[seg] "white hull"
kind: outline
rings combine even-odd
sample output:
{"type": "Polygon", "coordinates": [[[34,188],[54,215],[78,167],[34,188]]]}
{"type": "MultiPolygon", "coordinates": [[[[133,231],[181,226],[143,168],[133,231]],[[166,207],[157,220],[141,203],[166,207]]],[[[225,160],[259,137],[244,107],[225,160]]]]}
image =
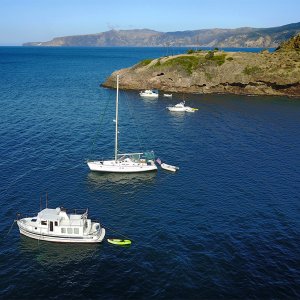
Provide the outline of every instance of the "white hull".
{"type": "Polygon", "coordinates": [[[199,109],[188,107],[190,106],[185,106],[185,102],[184,101],[180,103],[175,105],[176,106],[168,106],[167,109],[172,112],[194,112],[199,109]]]}
{"type": "Polygon", "coordinates": [[[128,163],[111,160],[109,161],[88,161],[87,163],[91,171],[105,172],[120,173],[129,173],[146,172],[153,171],[157,170],[157,166],[154,163],[150,165],[148,165],[145,163],[128,163]]]}
{"type": "Polygon", "coordinates": [[[34,239],[53,242],[66,243],[101,243],[105,236],[105,229],[101,227],[101,234],[99,235],[77,236],[79,237],[63,236],[54,235],[43,233],[45,234],[35,233],[31,232],[23,228],[23,227],[20,221],[17,221],[19,228],[20,233],[26,236],[34,239]]]}
{"type": "Polygon", "coordinates": [[[178,107],[180,108],[176,107],[167,107],[169,111],[174,112],[194,112],[197,110],[195,109],[194,109],[190,107],[182,107],[184,108],[178,107]]]}
{"type": "Polygon", "coordinates": [[[139,93],[141,97],[154,98],[158,98],[159,96],[160,95],[156,92],[151,91],[153,90],[148,90],[144,91],[143,93],[143,91],[139,93]]]}
{"type": "Polygon", "coordinates": [[[181,108],[171,107],[167,107],[169,111],[174,112],[185,112],[186,110],[186,108],[181,108]]]}
{"type": "Polygon", "coordinates": [[[161,168],[172,172],[176,172],[179,168],[175,166],[170,165],[163,163],[161,164],[161,168]]]}
{"type": "Polygon", "coordinates": [[[141,97],[152,99],[157,99],[159,96],[158,95],[154,95],[140,94],[141,97]]]}

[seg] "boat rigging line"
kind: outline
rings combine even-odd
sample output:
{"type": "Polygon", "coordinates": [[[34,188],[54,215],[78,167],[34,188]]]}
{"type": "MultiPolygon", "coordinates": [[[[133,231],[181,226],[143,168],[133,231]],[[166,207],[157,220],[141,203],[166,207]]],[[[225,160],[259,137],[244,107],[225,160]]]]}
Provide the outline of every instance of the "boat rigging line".
{"type": "Polygon", "coordinates": [[[95,143],[98,138],[99,135],[102,128],[101,128],[103,123],[104,117],[105,117],[108,106],[112,98],[111,94],[109,97],[104,97],[107,99],[106,102],[104,110],[102,114],[101,116],[100,114],[100,121],[98,129],[95,134],[94,137],[91,142],[91,149],[89,155],[90,158],[95,149],[95,143]]]}
{"type": "Polygon", "coordinates": [[[139,132],[138,130],[139,126],[138,128],[136,121],[134,117],[133,110],[130,106],[127,93],[125,93],[125,102],[128,108],[128,110],[130,114],[131,119],[133,120],[134,125],[134,129],[135,129],[139,144],[141,150],[142,149],[146,149],[145,146],[146,145],[142,145],[139,132]]]}

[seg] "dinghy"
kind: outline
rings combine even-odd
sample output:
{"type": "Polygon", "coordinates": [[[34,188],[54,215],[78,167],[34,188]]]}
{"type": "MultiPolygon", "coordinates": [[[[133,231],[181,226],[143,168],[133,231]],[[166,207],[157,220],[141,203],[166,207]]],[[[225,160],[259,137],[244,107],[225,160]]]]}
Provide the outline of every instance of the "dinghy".
{"type": "Polygon", "coordinates": [[[108,242],[115,245],[119,245],[123,246],[127,245],[131,245],[131,241],[127,239],[123,240],[124,239],[107,239],[108,242]]]}
{"type": "Polygon", "coordinates": [[[162,164],[160,165],[162,169],[173,172],[177,172],[175,171],[179,170],[179,168],[175,166],[164,163],[160,163],[162,164]]]}

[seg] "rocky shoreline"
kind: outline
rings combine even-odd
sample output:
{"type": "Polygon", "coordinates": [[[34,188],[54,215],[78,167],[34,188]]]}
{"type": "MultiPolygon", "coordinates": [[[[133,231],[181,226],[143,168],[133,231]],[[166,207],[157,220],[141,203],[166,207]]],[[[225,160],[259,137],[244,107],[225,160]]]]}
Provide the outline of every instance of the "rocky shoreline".
{"type": "Polygon", "coordinates": [[[271,53],[266,50],[259,53],[239,52],[209,51],[190,51],[189,53],[180,55],[163,57],[151,60],[145,60],[129,68],[119,70],[113,73],[102,85],[106,87],[110,87],[114,88],[116,85],[116,75],[120,74],[120,89],[140,90],[145,89],[158,89],[166,92],[199,93],[203,94],[214,93],[256,95],[282,95],[292,97],[300,97],[300,34],[283,43],[275,52],[271,53]]]}

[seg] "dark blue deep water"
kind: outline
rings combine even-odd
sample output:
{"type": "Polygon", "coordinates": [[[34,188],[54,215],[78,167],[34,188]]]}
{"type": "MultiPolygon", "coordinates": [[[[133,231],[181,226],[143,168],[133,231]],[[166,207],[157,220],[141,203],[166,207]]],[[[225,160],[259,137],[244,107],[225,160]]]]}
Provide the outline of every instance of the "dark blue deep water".
{"type": "MultiPolygon", "coordinates": [[[[155,151],[157,156],[169,163],[181,167],[175,175],[159,169],[157,173],[134,175],[97,174],[89,172],[85,159],[93,157],[113,157],[113,112],[115,91],[98,86],[115,70],[130,66],[142,59],[165,55],[166,50],[159,48],[41,48],[1,47],[0,52],[0,207],[1,230],[0,255],[0,299],[58,299],[62,298],[113,299],[163,299],[277,299],[300,298],[300,100],[281,97],[252,97],[228,95],[174,95],[173,99],[142,100],[135,91],[120,92],[120,149],[126,151],[140,150],[140,145],[155,151]],[[98,245],[66,245],[41,242],[20,236],[16,226],[7,234],[17,212],[38,212],[40,194],[48,191],[50,207],[88,208],[92,217],[100,219],[107,228],[107,237],[121,237],[120,232],[132,239],[133,243],[128,249],[105,243],[98,245]],[[200,108],[196,113],[174,115],[165,109],[168,104],[180,102],[184,98],[189,106],[200,108]]],[[[179,53],[182,49],[172,49],[179,53]]]]}

